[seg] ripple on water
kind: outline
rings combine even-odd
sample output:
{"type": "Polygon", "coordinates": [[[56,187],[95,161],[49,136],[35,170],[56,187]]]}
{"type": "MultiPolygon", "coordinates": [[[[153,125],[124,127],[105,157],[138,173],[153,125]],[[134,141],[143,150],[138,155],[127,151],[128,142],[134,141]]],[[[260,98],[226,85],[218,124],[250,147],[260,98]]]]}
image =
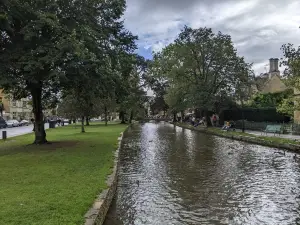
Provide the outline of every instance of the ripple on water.
{"type": "Polygon", "coordinates": [[[105,225],[119,225],[190,224],[238,224],[287,225],[300,224],[300,171],[299,164],[293,160],[293,154],[287,152],[285,156],[273,153],[279,150],[207,135],[161,123],[157,124],[146,123],[146,124],[134,126],[125,136],[120,156],[120,165],[119,180],[116,199],[108,214],[105,225]]]}

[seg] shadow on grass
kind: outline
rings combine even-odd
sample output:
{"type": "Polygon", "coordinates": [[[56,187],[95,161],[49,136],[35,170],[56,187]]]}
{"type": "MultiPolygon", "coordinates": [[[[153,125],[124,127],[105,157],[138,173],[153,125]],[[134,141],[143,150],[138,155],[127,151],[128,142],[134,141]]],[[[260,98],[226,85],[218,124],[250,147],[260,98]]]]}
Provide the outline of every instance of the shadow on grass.
{"type": "MultiPolygon", "coordinates": [[[[32,144],[22,145],[2,146],[2,148],[0,148],[0,156],[12,155],[22,153],[47,153],[56,151],[61,149],[65,149],[74,147],[80,143],[79,141],[73,140],[64,140],[60,141],[53,141],[42,145],[38,145],[32,144]]],[[[10,142],[13,141],[12,139],[10,142]]]]}
{"type": "Polygon", "coordinates": [[[88,126],[84,126],[87,127],[92,127],[90,128],[96,127],[94,128],[99,127],[108,127],[115,126],[125,125],[127,124],[115,123],[108,123],[108,125],[106,126],[105,125],[104,123],[92,123],[88,126]]]}

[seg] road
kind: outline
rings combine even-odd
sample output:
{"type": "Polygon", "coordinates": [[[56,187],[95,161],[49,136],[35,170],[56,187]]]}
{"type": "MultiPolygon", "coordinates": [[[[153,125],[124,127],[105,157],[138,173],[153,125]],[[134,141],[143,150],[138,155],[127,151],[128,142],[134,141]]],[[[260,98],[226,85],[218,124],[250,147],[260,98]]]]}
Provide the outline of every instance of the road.
{"type": "MultiPolygon", "coordinates": [[[[1,129],[0,132],[0,139],[2,139],[2,131],[7,131],[7,136],[8,138],[11,137],[19,136],[24,134],[31,133],[33,129],[33,125],[29,125],[29,126],[16,127],[12,128],[1,129]]],[[[49,128],[49,124],[47,122],[45,125],[45,129],[48,129],[49,128]]]]}

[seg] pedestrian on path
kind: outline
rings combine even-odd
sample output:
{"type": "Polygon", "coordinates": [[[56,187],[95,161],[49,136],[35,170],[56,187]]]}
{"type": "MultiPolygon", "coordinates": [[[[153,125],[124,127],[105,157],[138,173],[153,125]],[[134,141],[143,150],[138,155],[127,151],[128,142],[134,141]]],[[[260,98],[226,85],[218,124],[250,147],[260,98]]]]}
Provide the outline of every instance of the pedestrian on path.
{"type": "Polygon", "coordinates": [[[216,127],[217,125],[217,118],[216,114],[213,114],[212,116],[213,126],[216,127]]]}
{"type": "Polygon", "coordinates": [[[35,131],[35,122],[33,118],[31,118],[31,121],[33,125],[33,130],[31,131],[35,131]]]}

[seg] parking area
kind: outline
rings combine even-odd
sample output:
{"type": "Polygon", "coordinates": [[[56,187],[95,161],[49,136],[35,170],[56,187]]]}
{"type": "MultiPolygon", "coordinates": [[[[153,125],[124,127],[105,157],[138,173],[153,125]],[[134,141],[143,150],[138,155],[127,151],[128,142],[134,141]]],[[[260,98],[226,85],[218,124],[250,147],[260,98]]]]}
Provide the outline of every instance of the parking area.
{"type": "MultiPolygon", "coordinates": [[[[10,138],[8,137],[13,137],[29,133],[34,132],[32,131],[33,129],[33,125],[29,125],[27,126],[16,127],[10,128],[0,129],[0,139],[2,139],[2,131],[7,131],[7,137],[10,138]]],[[[49,124],[47,122],[45,125],[45,129],[48,129],[49,128],[49,124]]]]}

